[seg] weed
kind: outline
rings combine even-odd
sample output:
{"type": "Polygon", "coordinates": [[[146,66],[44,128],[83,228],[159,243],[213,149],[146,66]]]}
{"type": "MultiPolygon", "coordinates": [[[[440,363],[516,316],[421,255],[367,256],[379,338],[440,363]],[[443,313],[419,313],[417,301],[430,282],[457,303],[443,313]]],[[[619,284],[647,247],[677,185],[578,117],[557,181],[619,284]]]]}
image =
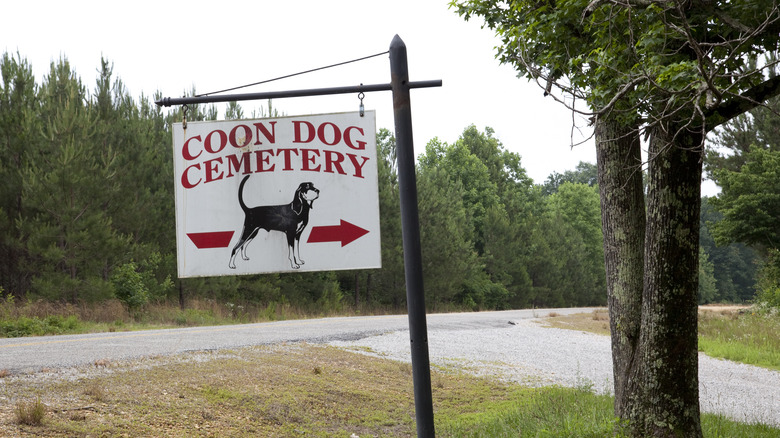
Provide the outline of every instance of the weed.
{"type": "Polygon", "coordinates": [[[699,319],[699,348],[710,356],[780,370],[780,339],[777,335],[780,331],[780,317],[760,314],[733,312],[725,316],[712,312],[701,312],[699,319]]]}
{"type": "Polygon", "coordinates": [[[107,394],[103,386],[97,382],[91,382],[84,390],[84,394],[90,397],[96,401],[105,401],[107,398],[107,394]]]}
{"type": "Polygon", "coordinates": [[[43,422],[46,411],[46,406],[41,402],[40,398],[37,398],[33,401],[21,401],[16,404],[15,412],[17,424],[32,426],[40,426],[43,422]]]}
{"type": "MultiPolygon", "coordinates": [[[[49,415],[33,435],[55,437],[90,436],[346,436],[352,435],[385,437],[414,436],[414,401],[410,365],[318,345],[288,344],[284,346],[232,349],[229,356],[171,364],[162,359],[159,366],[124,369],[117,365],[110,376],[73,381],[35,383],[35,391],[44,391],[50,399],[63,401],[66,409],[45,409],[49,415]],[[101,408],[90,406],[105,388],[111,388],[111,403],[101,408]],[[311,375],[315,367],[327,372],[318,377],[311,375]]],[[[613,414],[613,398],[588,392],[584,383],[579,389],[553,387],[533,389],[434,367],[432,375],[436,428],[441,437],[531,436],[548,437],[620,437],[619,424],[613,414]]],[[[777,437],[778,430],[768,426],[739,424],[722,418],[704,415],[705,436],[777,437]]],[[[0,436],[31,436],[19,423],[10,421],[0,409],[0,436]]],[[[30,383],[10,382],[19,394],[31,393],[30,383]]]]}
{"type": "Polygon", "coordinates": [[[600,309],[595,309],[592,314],[592,319],[595,321],[609,321],[609,317],[607,309],[599,308],[600,309]]]}

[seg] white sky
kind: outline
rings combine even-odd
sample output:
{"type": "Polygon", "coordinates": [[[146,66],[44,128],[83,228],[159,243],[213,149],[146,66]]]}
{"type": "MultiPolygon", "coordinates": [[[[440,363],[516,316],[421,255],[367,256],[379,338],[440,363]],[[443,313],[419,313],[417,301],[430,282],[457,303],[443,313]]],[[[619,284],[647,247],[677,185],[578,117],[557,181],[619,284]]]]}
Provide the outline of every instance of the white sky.
{"type": "MultiPolygon", "coordinates": [[[[411,90],[415,154],[419,155],[432,137],[452,144],[471,123],[481,131],[488,125],[507,149],[521,155],[523,166],[536,183],[541,183],[552,173],[573,170],[579,161],[595,163],[593,140],[572,148],[592,134],[582,117],[574,118],[583,131],[572,131],[573,114],[549,98],[544,98],[538,85],[517,77],[512,67],[499,65],[494,56],[498,39],[477,20],[466,22],[447,6],[447,0],[286,0],[158,1],[138,0],[132,2],[27,0],[12,2],[2,8],[4,17],[0,32],[0,50],[27,58],[39,80],[48,72],[50,63],[65,56],[89,90],[93,90],[102,55],[114,65],[114,78],[120,78],[133,97],[152,96],[158,89],[166,97],[180,97],[194,86],[199,94],[251,83],[387,51],[394,35],[398,34],[407,45],[410,81],[443,79],[443,87],[411,90]]],[[[236,91],[240,93],[390,83],[389,63],[387,55],[358,63],[236,91]]],[[[274,100],[274,106],[288,115],[356,111],[360,102],[355,94],[274,100]]],[[[394,131],[391,92],[366,93],[364,104],[377,112],[377,127],[394,131]]],[[[246,116],[267,102],[242,102],[246,116]]]]}

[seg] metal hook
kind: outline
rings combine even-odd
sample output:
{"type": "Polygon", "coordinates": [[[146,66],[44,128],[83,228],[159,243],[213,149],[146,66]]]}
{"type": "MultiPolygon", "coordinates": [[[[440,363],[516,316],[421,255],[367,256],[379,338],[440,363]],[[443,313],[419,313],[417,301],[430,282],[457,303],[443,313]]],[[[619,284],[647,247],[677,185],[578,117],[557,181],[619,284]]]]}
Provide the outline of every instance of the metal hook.
{"type": "MultiPolygon", "coordinates": [[[[360,99],[359,111],[360,117],[364,117],[364,106],[363,102],[364,94],[361,90],[358,95],[359,101],[360,99]]],[[[361,82],[360,86],[362,87],[363,84],[361,82]]]]}
{"type": "Polygon", "coordinates": [[[187,127],[187,114],[189,110],[189,108],[186,104],[182,106],[183,110],[183,118],[182,125],[184,130],[186,131],[187,127]]]}

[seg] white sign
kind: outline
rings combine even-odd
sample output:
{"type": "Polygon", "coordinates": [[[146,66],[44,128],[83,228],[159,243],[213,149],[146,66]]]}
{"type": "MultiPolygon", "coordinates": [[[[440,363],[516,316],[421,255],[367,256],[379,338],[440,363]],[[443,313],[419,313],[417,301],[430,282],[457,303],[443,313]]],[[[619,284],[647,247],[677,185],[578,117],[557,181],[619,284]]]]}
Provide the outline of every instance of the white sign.
{"type": "Polygon", "coordinates": [[[374,111],[366,111],[364,118],[357,113],[345,113],[263,119],[207,122],[188,122],[186,132],[180,122],[173,125],[178,267],[179,277],[234,275],[261,273],[381,268],[380,236],[374,111]]]}

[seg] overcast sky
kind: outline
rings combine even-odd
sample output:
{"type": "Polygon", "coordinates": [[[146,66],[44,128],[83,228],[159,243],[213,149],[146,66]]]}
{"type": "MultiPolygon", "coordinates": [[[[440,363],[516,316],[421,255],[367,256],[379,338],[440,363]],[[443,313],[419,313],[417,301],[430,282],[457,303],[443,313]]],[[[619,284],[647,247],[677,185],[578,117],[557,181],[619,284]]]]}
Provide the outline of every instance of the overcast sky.
{"type": "MultiPolygon", "coordinates": [[[[586,122],[543,94],[538,85],[518,77],[511,67],[498,65],[494,47],[500,43],[490,30],[481,28],[481,21],[466,22],[447,6],[447,0],[405,0],[187,1],[138,0],[132,2],[19,0],[3,7],[4,20],[0,30],[0,49],[27,58],[39,80],[48,72],[50,63],[65,56],[88,88],[93,90],[101,56],[113,63],[115,78],[120,78],[133,98],[161,91],[164,97],[179,97],[194,87],[199,94],[269,79],[387,51],[394,35],[398,34],[407,45],[410,81],[443,79],[441,88],[414,89],[411,98],[415,152],[418,156],[433,137],[452,144],[471,123],[481,130],[490,126],[506,149],[521,154],[523,166],[536,183],[541,183],[552,173],[573,170],[580,161],[595,163],[595,151],[586,122]],[[573,122],[581,129],[572,130],[573,122]]],[[[241,93],[390,83],[389,60],[385,55],[365,61],[237,91],[241,93]]],[[[288,116],[358,110],[359,101],[356,94],[275,100],[273,105],[288,116]]],[[[377,111],[377,127],[394,131],[391,92],[368,93],[364,100],[366,108],[377,111]]],[[[267,102],[242,102],[246,116],[267,102]]]]}

